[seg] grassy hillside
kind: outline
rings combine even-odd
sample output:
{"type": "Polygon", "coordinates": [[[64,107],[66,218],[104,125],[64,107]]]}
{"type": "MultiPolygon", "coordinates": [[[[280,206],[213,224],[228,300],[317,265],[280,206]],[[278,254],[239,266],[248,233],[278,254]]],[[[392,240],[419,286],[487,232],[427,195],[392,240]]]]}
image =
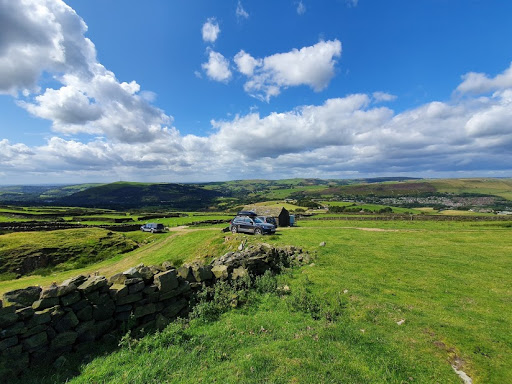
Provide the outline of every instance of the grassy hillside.
{"type": "Polygon", "coordinates": [[[215,198],[221,195],[217,192],[190,185],[175,184],[134,183],[122,182],[117,182],[111,184],[103,185],[75,193],[67,197],[58,200],[58,203],[66,205],[89,207],[98,207],[120,209],[125,209],[147,207],[154,207],[195,210],[208,208],[212,203],[215,198]]]}
{"type": "Polygon", "coordinates": [[[244,237],[250,242],[265,241],[279,245],[291,244],[303,247],[316,254],[312,264],[279,277],[277,286],[290,286],[290,294],[282,295],[270,284],[248,297],[246,306],[226,312],[217,322],[200,317],[186,324],[175,323],[162,332],[137,341],[125,337],[121,350],[97,358],[83,366],[70,364],[45,379],[24,378],[23,382],[54,383],[63,382],[72,374],[78,375],[70,383],[134,383],[167,382],[186,383],[209,382],[236,383],[317,383],[321,382],[350,383],[461,383],[452,365],[471,376],[475,384],[512,382],[512,307],[510,303],[512,281],[509,272],[512,267],[512,247],[509,241],[511,228],[504,223],[415,222],[304,221],[296,228],[280,229],[275,236],[263,237],[223,234],[208,230],[171,234],[155,243],[130,254],[157,255],[152,261],[163,258],[167,248],[174,255],[198,255],[203,247],[225,252],[224,244],[235,244],[244,237]]]}
{"type": "Polygon", "coordinates": [[[502,197],[508,200],[512,200],[512,179],[499,179],[480,178],[476,179],[449,179],[429,180],[428,183],[436,188],[437,191],[457,194],[472,193],[494,195],[502,197]]]}
{"type": "Polygon", "coordinates": [[[100,184],[88,183],[90,184],[66,185],[50,185],[28,186],[0,186],[0,202],[5,203],[31,203],[38,204],[52,202],[55,200],[89,188],[101,185],[100,184]]]}
{"type": "Polygon", "coordinates": [[[35,271],[48,273],[56,269],[73,269],[89,265],[104,259],[132,250],[137,247],[137,243],[121,234],[97,228],[89,229],[74,229],[45,232],[25,232],[5,234],[0,236],[0,275],[4,280],[10,277],[29,274],[35,271]]]}

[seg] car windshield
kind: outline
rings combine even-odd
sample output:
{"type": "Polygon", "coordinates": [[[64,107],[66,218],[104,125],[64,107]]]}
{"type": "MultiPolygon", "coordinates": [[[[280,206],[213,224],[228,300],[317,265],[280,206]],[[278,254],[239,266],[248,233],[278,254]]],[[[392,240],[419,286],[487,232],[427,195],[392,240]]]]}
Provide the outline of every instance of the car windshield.
{"type": "Polygon", "coordinates": [[[259,218],[254,218],[254,222],[257,223],[263,223],[263,221],[259,218]]]}

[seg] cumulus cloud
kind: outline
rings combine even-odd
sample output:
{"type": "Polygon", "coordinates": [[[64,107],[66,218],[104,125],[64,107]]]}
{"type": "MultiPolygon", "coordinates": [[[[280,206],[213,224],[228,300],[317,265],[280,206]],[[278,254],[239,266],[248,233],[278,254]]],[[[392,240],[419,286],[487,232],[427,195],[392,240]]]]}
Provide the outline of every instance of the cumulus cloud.
{"type": "Polygon", "coordinates": [[[301,15],[305,13],[306,11],[306,7],[302,1],[299,1],[296,8],[297,14],[301,15]]]}
{"type": "Polygon", "coordinates": [[[120,142],[144,142],[152,140],[165,132],[172,119],[159,109],[149,104],[154,94],[145,93],[139,94],[140,86],[135,82],[119,82],[114,74],[97,61],[95,45],[83,35],[87,32],[87,26],[74,10],[60,0],[50,0],[42,1],[28,0],[20,2],[0,0],[0,92],[18,95],[18,104],[35,116],[50,120],[54,131],[69,134],[83,133],[101,135],[120,142]],[[38,84],[39,78],[43,72],[51,74],[62,86],[56,89],[48,88],[41,93],[38,84]]]}
{"type": "Polygon", "coordinates": [[[241,50],[235,55],[234,60],[237,66],[238,71],[247,76],[251,77],[254,73],[254,69],[262,65],[262,61],[260,58],[259,60],[254,58],[243,50],[241,50]]]}
{"type": "Polygon", "coordinates": [[[216,41],[220,32],[220,28],[215,18],[209,18],[205,23],[202,28],[202,35],[203,41],[207,42],[212,43],[216,41]]]}
{"type": "Polygon", "coordinates": [[[322,41],[312,46],[295,49],[289,52],[275,54],[258,60],[242,50],[235,57],[235,62],[240,72],[248,77],[247,81],[244,86],[245,91],[254,97],[268,102],[271,97],[279,95],[281,89],[293,86],[307,85],[317,92],[326,88],[330,81],[334,77],[336,60],[341,54],[341,44],[339,40],[322,41]]]}
{"type": "Polygon", "coordinates": [[[387,102],[394,101],[397,97],[394,95],[384,92],[376,91],[378,92],[373,92],[373,94],[372,95],[375,102],[387,102]]]}
{"type": "Polygon", "coordinates": [[[227,82],[232,78],[232,73],[229,67],[229,61],[221,54],[210,49],[208,51],[209,57],[208,61],[202,64],[202,68],[210,79],[221,82],[227,82]]]}
{"type": "Polygon", "coordinates": [[[239,20],[243,19],[247,19],[249,16],[248,12],[244,9],[241,3],[241,1],[238,1],[237,7],[236,10],[236,15],[238,19],[239,20]]]}
{"type": "Polygon", "coordinates": [[[486,74],[473,72],[468,73],[462,76],[463,82],[457,87],[457,91],[461,93],[471,93],[478,94],[490,92],[498,90],[503,90],[508,88],[512,88],[512,62],[507,69],[493,78],[488,77],[486,74]]]}

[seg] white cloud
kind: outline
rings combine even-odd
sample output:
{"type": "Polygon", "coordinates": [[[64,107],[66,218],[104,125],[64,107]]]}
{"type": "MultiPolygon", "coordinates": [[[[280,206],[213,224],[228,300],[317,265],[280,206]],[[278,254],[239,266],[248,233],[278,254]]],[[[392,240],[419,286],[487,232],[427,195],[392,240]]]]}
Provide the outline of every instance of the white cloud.
{"type": "Polygon", "coordinates": [[[383,92],[377,91],[379,92],[374,92],[372,95],[375,102],[387,102],[394,101],[397,97],[394,95],[384,92],[383,92]]]}
{"type": "Polygon", "coordinates": [[[326,88],[330,81],[334,77],[336,60],[341,54],[341,44],[339,40],[322,41],[312,46],[304,47],[299,50],[295,49],[289,52],[276,54],[260,59],[256,59],[242,50],[234,58],[240,72],[249,77],[243,88],[252,96],[268,102],[272,96],[277,96],[284,87],[306,85],[311,87],[314,91],[318,92],[326,88]]]}
{"type": "Polygon", "coordinates": [[[306,11],[306,7],[302,1],[299,1],[297,5],[297,10],[296,8],[297,14],[301,15],[305,13],[306,11]]]}
{"type": "Polygon", "coordinates": [[[356,7],[358,5],[358,1],[360,0],[346,0],[347,5],[350,7],[356,7]]]}
{"type": "Polygon", "coordinates": [[[489,78],[486,74],[471,72],[462,76],[463,82],[457,87],[457,91],[461,93],[484,93],[511,88],[512,86],[512,62],[507,69],[493,78],[489,78]]]}
{"type": "Polygon", "coordinates": [[[160,110],[149,104],[155,94],[143,93],[139,95],[140,87],[135,81],[128,83],[118,81],[114,74],[97,61],[95,45],[84,36],[87,26],[74,10],[60,0],[11,2],[4,0],[0,0],[0,74],[0,92],[16,94],[21,91],[24,97],[17,102],[35,116],[50,120],[54,131],[69,134],[84,133],[101,135],[120,142],[143,142],[152,140],[164,132],[171,119],[160,110]],[[56,89],[48,88],[41,94],[37,82],[42,72],[50,73],[62,86],[56,89]]]}
{"type": "Polygon", "coordinates": [[[241,50],[235,55],[234,60],[237,66],[238,71],[247,76],[252,76],[255,68],[262,65],[262,59],[258,60],[254,58],[243,50],[241,50]]]}
{"type": "Polygon", "coordinates": [[[202,28],[202,35],[203,41],[207,42],[212,43],[216,41],[220,32],[220,28],[215,18],[209,18],[205,23],[202,28]]]}
{"type": "Polygon", "coordinates": [[[208,62],[202,64],[202,68],[210,79],[221,82],[228,82],[231,78],[232,74],[229,68],[229,61],[221,54],[210,49],[208,50],[209,54],[208,62]]]}
{"type": "Polygon", "coordinates": [[[240,0],[239,0],[237,6],[236,11],[236,15],[238,19],[239,20],[243,19],[247,19],[249,16],[248,12],[244,9],[242,5],[240,0]]]}

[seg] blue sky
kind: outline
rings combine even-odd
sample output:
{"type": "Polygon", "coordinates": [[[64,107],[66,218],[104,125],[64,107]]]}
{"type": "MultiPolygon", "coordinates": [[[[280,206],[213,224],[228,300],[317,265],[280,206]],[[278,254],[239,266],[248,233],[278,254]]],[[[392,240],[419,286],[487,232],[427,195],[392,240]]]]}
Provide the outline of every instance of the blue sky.
{"type": "Polygon", "coordinates": [[[451,177],[490,176],[509,177],[512,166],[512,52],[510,48],[512,1],[454,0],[380,1],[372,0],[280,1],[214,1],[57,0],[0,1],[0,184],[106,182],[119,180],[176,182],[299,177],[345,178],[384,176],[451,177]]]}

